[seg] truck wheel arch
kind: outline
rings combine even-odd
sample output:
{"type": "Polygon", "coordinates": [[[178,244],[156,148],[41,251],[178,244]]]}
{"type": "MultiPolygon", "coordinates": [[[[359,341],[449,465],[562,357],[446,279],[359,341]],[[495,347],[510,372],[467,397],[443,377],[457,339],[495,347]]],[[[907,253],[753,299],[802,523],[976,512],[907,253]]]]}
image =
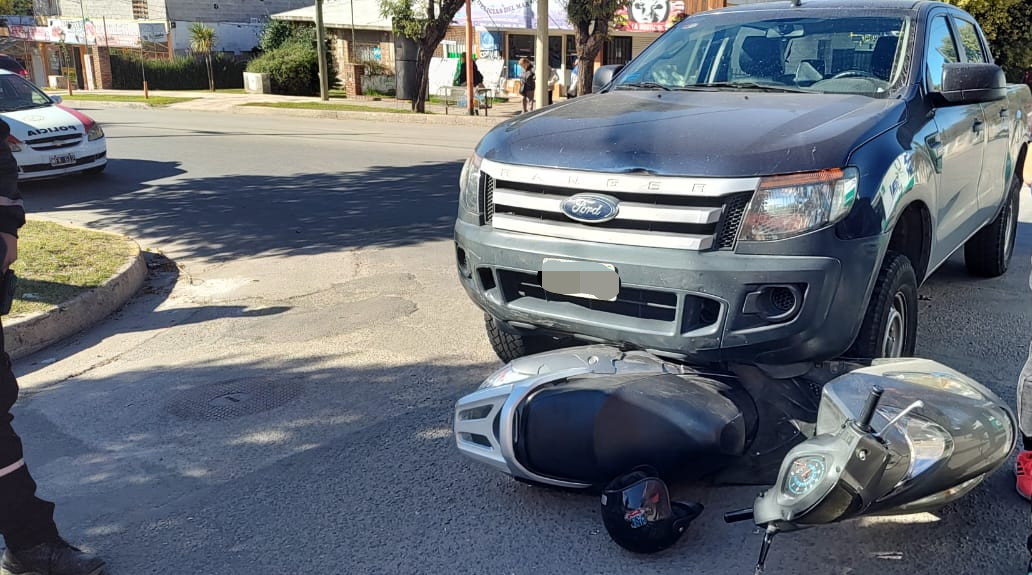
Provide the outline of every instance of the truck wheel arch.
{"type": "Polygon", "coordinates": [[[1015,165],[1015,170],[1014,175],[1022,181],[1025,185],[1032,183],[1032,163],[1028,159],[1028,154],[1029,142],[1024,142],[1021,146],[1018,153],[1015,165]]]}
{"type": "Polygon", "coordinates": [[[911,261],[919,286],[924,282],[928,267],[931,249],[932,230],[931,213],[923,201],[915,200],[905,207],[896,221],[887,249],[903,254],[911,261]]]}

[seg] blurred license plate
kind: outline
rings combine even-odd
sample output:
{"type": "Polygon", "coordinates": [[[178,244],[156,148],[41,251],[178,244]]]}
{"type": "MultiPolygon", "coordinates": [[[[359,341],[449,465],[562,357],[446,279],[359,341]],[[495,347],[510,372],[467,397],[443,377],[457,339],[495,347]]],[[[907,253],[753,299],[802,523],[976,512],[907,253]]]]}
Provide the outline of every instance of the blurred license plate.
{"type": "Polygon", "coordinates": [[[542,288],[550,293],[608,301],[615,301],[620,290],[620,282],[618,274],[614,266],[608,264],[551,259],[544,259],[542,265],[542,288]]]}
{"type": "Polygon", "coordinates": [[[72,165],[76,163],[76,158],[74,154],[65,154],[63,155],[59,155],[51,156],[50,163],[52,167],[59,167],[63,166],[72,165]]]}

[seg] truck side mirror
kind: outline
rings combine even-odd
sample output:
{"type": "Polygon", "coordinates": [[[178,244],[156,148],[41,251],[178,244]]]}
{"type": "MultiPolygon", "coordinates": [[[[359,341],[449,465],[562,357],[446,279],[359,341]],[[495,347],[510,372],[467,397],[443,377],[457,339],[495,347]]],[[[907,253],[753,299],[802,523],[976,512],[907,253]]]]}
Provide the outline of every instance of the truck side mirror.
{"type": "Polygon", "coordinates": [[[936,95],[944,105],[976,104],[1006,99],[1006,79],[1002,68],[994,64],[972,63],[949,63],[944,65],[941,91],[936,95]]]}
{"type": "Polygon", "coordinates": [[[612,79],[623,67],[623,65],[607,65],[599,67],[595,70],[592,82],[592,91],[597,92],[610,83],[612,79]]]}

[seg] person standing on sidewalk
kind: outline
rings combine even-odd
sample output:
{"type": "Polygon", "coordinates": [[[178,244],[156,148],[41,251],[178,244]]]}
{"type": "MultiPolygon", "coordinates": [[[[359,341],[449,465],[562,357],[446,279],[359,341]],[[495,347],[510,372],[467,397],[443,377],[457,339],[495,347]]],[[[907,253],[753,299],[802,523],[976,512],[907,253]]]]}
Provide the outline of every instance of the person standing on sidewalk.
{"type": "MultiPolygon", "coordinates": [[[[1032,499],[1032,342],[1030,342],[1029,357],[1020,374],[1017,386],[1017,413],[1022,443],[1021,450],[1018,455],[1015,466],[1015,471],[1017,479],[1017,491],[1027,499],[1032,499]]],[[[1021,177],[1023,182],[1020,193],[1025,201],[1032,200],[1032,160],[1026,151],[1021,177]]],[[[1032,552],[1032,535],[1028,543],[1030,552],[1032,552]]],[[[1030,562],[1030,573],[1032,573],[1032,562],[1030,562]]]]}
{"type": "MultiPolygon", "coordinates": [[[[36,497],[36,485],[24,461],[22,443],[12,426],[13,417],[10,412],[17,399],[19,389],[10,358],[4,346],[2,326],[0,326],[0,534],[5,539],[6,548],[0,563],[0,575],[99,575],[104,572],[105,562],[70,545],[61,538],[53,518],[54,504],[36,497]]],[[[0,241],[0,278],[4,277],[17,256],[18,231],[25,222],[25,213],[18,185],[18,165],[7,143],[10,126],[0,117],[0,241]]]]}

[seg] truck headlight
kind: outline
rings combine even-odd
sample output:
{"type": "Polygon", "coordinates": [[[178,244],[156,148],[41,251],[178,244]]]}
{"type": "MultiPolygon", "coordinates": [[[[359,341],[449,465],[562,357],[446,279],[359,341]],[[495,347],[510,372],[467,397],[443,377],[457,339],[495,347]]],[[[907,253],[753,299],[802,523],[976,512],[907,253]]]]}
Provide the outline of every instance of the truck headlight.
{"type": "Polygon", "coordinates": [[[481,175],[481,158],[474,153],[464,164],[460,178],[460,207],[467,213],[475,216],[479,214],[479,190],[481,175]]]}
{"type": "Polygon", "coordinates": [[[87,133],[88,137],[88,141],[93,141],[104,137],[104,133],[100,125],[95,122],[89,129],[87,133]]]}
{"type": "Polygon", "coordinates": [[[855,167],[762,178],[746,213],[739,239],[746,241],[765,241],[783,239],[803,234],[837,222],[846,215],[854,203],[858,187],[858,171],[855,167]]]}

